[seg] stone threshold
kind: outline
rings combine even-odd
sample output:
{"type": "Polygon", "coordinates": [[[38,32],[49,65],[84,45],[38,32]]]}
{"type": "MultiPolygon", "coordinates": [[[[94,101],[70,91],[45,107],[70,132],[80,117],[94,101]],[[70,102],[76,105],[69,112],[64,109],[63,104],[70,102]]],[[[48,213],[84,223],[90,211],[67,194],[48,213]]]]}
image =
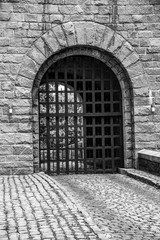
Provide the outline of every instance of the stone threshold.
{"type": "Polygon", "coordinates": [[[121,174],[126,175],[130,177],[140,181],[148,184],[159,189],[160,189],[160,176],[157,176],[150,173],[135,169],[129,168],[131,169],[119,168],[118,171],[121,174]]]}

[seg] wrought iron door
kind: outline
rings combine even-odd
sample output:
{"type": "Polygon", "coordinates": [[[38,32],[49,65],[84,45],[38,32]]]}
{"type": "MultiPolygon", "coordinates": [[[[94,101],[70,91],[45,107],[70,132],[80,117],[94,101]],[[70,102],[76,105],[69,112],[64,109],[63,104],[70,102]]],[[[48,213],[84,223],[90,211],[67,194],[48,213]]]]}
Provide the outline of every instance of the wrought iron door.
{"type": "Polygon", "coordinates": [[[39,114],[40,118],[39,123],[40,134],[39,138],[40,146],[40,167],[42,171],[54,173],[92,173],[114,171],[119,167],[123,167],[123,147],[122,120],[121,91],[118,81],[110,69],[100,61],[90,57],[82,56],[72,56],[59,61],[49,68],[42,80],[39,91],[39,114]]]}

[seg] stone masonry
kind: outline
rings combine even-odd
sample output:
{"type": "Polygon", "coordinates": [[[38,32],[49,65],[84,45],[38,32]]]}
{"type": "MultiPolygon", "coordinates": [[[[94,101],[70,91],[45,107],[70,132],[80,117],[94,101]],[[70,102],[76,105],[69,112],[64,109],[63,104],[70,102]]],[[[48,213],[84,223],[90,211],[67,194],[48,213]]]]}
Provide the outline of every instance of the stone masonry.
{"type": "Polygon", "coordinates": [[[71,48],[80,46],[84,46],[88,48],[85,53],[89,55],[89,49],[93,49],[91,53],[100,59],[103,58],[111,68],[120,82],[122,89],[123,110],[124,116],[124,141],[125,167],[136,167],[137,151],[143,149],[150,149],[159,150],[160,146],[159,142],[160,136],[160,61],[160,4],[159,0],[0,0],[0,173],[31,173],[38,168],[39,151],[38,150],[39,143],[38,138],[38,115],[37,94],[40,81],[47,67],[57,59],[74,54],[71,48]],[[155,103],[155,112],[151,113],[151,104],[155,103]],[[8,113],[11,108],[12,114],[8,113]],[[66,53],[61,53],[63,49],[66,53]],[[106,55],[106,59],[101,56],[106,55]],[[50,58],[53,58],[50,64],[50,58]]]}

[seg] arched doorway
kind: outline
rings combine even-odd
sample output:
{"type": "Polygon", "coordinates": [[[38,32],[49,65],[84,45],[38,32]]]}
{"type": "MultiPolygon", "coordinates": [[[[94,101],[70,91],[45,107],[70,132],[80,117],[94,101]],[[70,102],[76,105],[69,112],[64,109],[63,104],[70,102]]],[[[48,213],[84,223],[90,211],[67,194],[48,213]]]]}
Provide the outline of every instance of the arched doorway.
{"type": "Polygon", "coordinates": [[[40,170],[55,173],[82,173],[115,172],[118,167],[123,167],[123,146],[122,111],[122,99],[120,86],[118,81],[112,70],[99,60],[88,56],[77,55],[64,58],[53,64],[46,72],[41,82],[39,89],[39,126],[40,158],[40,170]]]}

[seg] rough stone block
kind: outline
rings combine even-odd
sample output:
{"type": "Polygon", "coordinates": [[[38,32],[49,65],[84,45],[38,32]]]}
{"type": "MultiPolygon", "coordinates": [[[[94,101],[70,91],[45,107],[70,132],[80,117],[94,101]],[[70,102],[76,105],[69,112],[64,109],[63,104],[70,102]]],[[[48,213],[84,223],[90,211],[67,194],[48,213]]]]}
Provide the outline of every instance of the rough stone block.
{"type": "Polygon", "coordinates": [[[102,48],[107,50],[108,48],[109,46],[110,48],[110,43],[112,45],[113,44],[114,46],[114,31],[111,29],[107,27],[105,30],[105,31],[102,42],[101,47],[102,48]]]}
{"type": "MultiPolygon", "coordinates": [[[[23,144],[24,145],[21,145],[13,146],[13,155],[31,155],[33,152],[32,146],[23,144]]],[[[20,159],[17,160],[22,161],[23,159],[20,160],[20,159]]]]}
{"type": "Polygon", "coordinates": [[[2,156],[7,155],[12,155],[13,153],[13,147],[12,149],[11,145],[6,145],[4,146],[0,145],[0,155],[4,155],[2,156]]]}
{"type": "Polygon", "coordinates": [[[56,39],[54,34],[53,31],[49,31],[43,35],[42,38],[47,48],[49,48],[52,53],[56,52],[56,51],[60,50],[60,46],[57,40],[56,39]]]}
{"type": "Polygon", "coordinates": [[[100,24],[99,25],[95,25],[96,30],[95,37],[95,41],[94,45],[98,47],[100,47],[103,41],[104,37],[105,34],[107,30],[106,31],[106,27],[100,24]]]}
{"type": "Polygon", "coordinates": [[[16,81],[15,85],[19,87],[26,88],[27,88],[31,89],[33,85],[33,81],[30,79],[22,76],[18,76],[16,80],[16,81]]]}
{"type": "Polygon", "coordinates": [[[53,31],[53,32],[56,37],[57,42],[58,42],[61,47],[67,47],[68,46],[65,35],[63,31],[63,28],[59,26],[57,26],[51,30],[53,31]]]}
{"type": "Polygon", "coordinates": [[[137,116],[143,116],[148,115],[149,117],[150,113],[150,106],[139,106],[141,107],[135,106],[134,115],[137,116]]]}
{"type": "Polygon", "coordinates": [[[13,114],[16,115],[23,115],[21,116],[26,115],[31,115],[31,107],[25,107],[21,106],[19,107],[14,107],[13,110],[13,114]]]}
{"type": "Polygon", "coordinates": [[[135,133],[152,133],[152,135],[155,131],[155,127],[154,123],[150,123],[146,122],[148,123],[136,123],[135,126],[135,133]]]}
{"type": "Polygon", "coordinates": [[[46,59],[45,56],[36,48],[34,47],[28,51],[27,55],[36,62],[40,65],[43,64],[46,59]]]}
{"type": "Polygon", "coordinates": [[[32,134],[30,133],[15,133],[15,143],[18,144],[31,144],[32,142],[32,134]]]}
{"type": "Polygon", "coordinates": [[[15,133],[1,133],[0,136],[0,145],[13,145],[15,143],[14,134],[15,133]]]}
{"type": "Polygon", "coordinates": [[[5,63],[0,63],[0,73],[2,74],[6,74],[10,73],[10,68],[9,70],[10,67],[8,63],[3,64],[5,63]]]}
{"type": "Polygon", "coordinates": [[[136,97],[134,98],[134,102],[135,106],[149,106],[150,105],[150,101],[149,97],[145,97],[141,96],[140,97],[136,97]]]}
{"type": "Polygon", "coordinates": [[[60,5],[59,7],[59,11],[62,15],[66,15],[77,14],[78,12],[77,8],[73,5],[60,5]]]}
{"type": "MultiPolygon", "coordinates": [[[[132,16],[130,15],[120,15],[119,18],[119,23],[132,23],[133,21],[132,16]]],[[[138,16],[139,16],[139,15],[138,14],[138,16]]]]}
{"type": "Polygon", "coordinates": [[[76,44],[75,33],[74,24],[72,22],[68,22],[68,23],[62,25],[63,30],[67,39],[68,46],[74,46],[76,44]]]}
{"type": "Polygon", "coordinates": [[[31,122],[27,122],[29,123],[19,123],[18,126],[18,132],[32,132],[32,126],[31,122]]]}
{"type": "Polygon", "coordinates": [[[7,124],[0,123],[0,132],[3,133],[13,133],[17,132],[18,127],[17,123],[5,123],[7,124]]]}
{"type": "Polygon", "coordinates": [[[24,22],[25,21],[24,14],[25,13],[19,13],[11,12],[10,17],[10,21],[13,22],[19,22],[17,23],[24,22]]]}
{"type": "Polygon", "coordinates": [[[160,134],[156,133],[158,134],[143,133],[144,134],[140,133],[137,133],[136,136],[136,142],[151,142],[158,141],[160,137],[160,134]]]}
{"type": "Polygon", "coordinates": [[[0,21],[9,21],[11,17],[11,13],[9,12],[1,12],[0,17],[0,21]]]}
{"type": "Polygon", "coordinates": [[[27,31],[27,37],[30,38],[39,38],[41,36],[42,32],[41,30],[33,30],[31,29],[27,31]]]}
{"type": "Polygon", "coordinates": [[[23,62],[23,66],[22,64],[19,74],[19,75],[30,78],[30,79],[34,79],[36,74],[37,74],[38,70],[39,67],[37,66],[36,62],[35,62],[30,58],[26,56],[23,62]]]}
{"type": "Polygon", "coordinates": [[[13,90],[14,84],[14,82],[12,81],[7,80],[9,81],[3,81],[1,84],[1,89],[5,91],[8,91],[13,90]]]}
{"type": "Polygon", "coordinates": [[[24,16],[25,21],[28,22],[37,22],[37,14],[34,14],[26,13],[24,16]]]}
{"type": "MultiPolygon", "coordinates": [[[[125,41],[125,39],[121,36],[115,33],[113,36],[113,30],[112,32],[112,38],[110,38],[110,41],[109,41],[107,46],[107,50],[113,54],[114,53],[120,49],[125,41]]],[[[108,41],[108,38],[107,39],[108,41]]]]}
{"type": "Polygon", "coordinates": [[[154,39],[150,39],[150,42],[151,46],[160,47],[160,38],[154,38],[156,39],[152,38],[154,39]]]}
{"type": "Polygon", "coordinates": [[[85,23],[82,22],[78,23],[80,22],[76,22],[75,25],[75,29],[77,44],[81,45],[85,44],[83,45],[86,45],[86,34],[85,23]]]}
{"type": "Polygon", "coordinates": [[[141,62],[139,61],[137,61],[137,62],[133,64],[128,67],[127,66],[127,70],[131,78],[133,78],[137,76],[143,75],[144,73],[143,67],[141,62]]]}
{"type": "Polygon", "coordinates": [[[85,30],[86,28],[85,32],[86,30],[86,43],[87,45],[91,45],[94,46],[95,45],[95,41],[96,29],[96,25],[92,23],[88,22],[90,23],[86,23],[85,30]]]}
{"type": "Polygon", "coordinates": [[[121,62],[125,59],[132,53],[133,53],[133,48],[131,46],[131,44],[130,46],[127,42],[123,44],[121,48],[117,51],[115,55],[120,61],[121,62]]]}
{"type": "Polygon", "coordinates": [[[15,97],[18,98],[31,98],[31,90],[29,88],[21,87],[16,87],[15,90],[15,97]]]}
{"type": "Polygon", "coordinates": [[[146,97],[144,96],[149,97],[149,87],[148,86],[144,86],[146,87],[136,88],[134,89],[134,93],[133,91],[135,97],[139,96],[140,97],[146,97]]]}
{"type": "Polygon", "coordinates": [[[139,56],[134,52],[132,53],[125,58],[122,62],[125,67],[126,68],[131,65],[135,63],[139,60],[139,56]]]}
{"type": "Polygon", "coordinates": [[[110,23],[110,16],[108,15],[100,15],[96,14],[95,17],[95,22],[97,22],[103,24],[110,23]]]}
{"type": "Polygon", "coordinates": [[[9,38],[4,37],[0,37],[0,47],[9,46],[10,42],[9,38]]]}
{"type": "Polygon", "coordinates": [[[4,54],[3,61],[4,62],[10,62],[17,63],[21,63],[23,58],[24,58],[24,55],[22,54],[6,54],[5,56],[4,54]]]}
{"type": "Polygon", "coordinates": [[[49,58],[52,54],[53,52],[48,45],[49,44],[46,44],[44,40],[42,39],[44,38],[39,38],[36,42],[35,40],[35,44],[36,48],[37,48],[41,51],[44,56],[46,56],[46,58],[49,58]]]}
{"type": "Polygon", "coordinates": [[[53,24],[62,24],[63,22],[63,17],[65,17],[61,14],[58,14],[54,15],[56,14],[52,14],[48,17],[50,18],[50,22],[53,24]]]}

